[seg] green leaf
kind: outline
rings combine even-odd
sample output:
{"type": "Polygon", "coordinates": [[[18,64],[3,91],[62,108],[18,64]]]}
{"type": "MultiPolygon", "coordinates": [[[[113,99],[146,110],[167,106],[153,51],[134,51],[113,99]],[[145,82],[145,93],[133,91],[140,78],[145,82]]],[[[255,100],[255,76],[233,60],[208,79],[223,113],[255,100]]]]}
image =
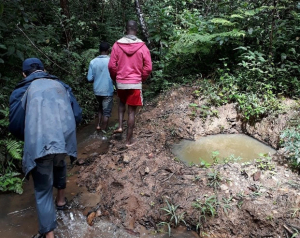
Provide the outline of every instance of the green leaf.
{"type": "Polygon", "coordinates": [[[231,26],[235,24],[225,19],[221,18],[215,18],[210,21],[215,24],[220,24],[226,26],[231,26]]]}
{"type": "Polygon", "coordinates": [[[2,15],[4,11],[4,4],[0,4],[0,15],[2,15]]]}
{"type": "Polygon", "coordinates": [[[19,59],[22,59],[20,60],[24,61],[24,56],[23,52],[22,52],[18,50],[17,49],[16,53],[19,59]]]}
{"type": "Polygon", "coordinates": [[[9,46],[8,49],[7,53],[9,56],[12,55],[15,51],[15,47],[11,46],[9,46]]]}

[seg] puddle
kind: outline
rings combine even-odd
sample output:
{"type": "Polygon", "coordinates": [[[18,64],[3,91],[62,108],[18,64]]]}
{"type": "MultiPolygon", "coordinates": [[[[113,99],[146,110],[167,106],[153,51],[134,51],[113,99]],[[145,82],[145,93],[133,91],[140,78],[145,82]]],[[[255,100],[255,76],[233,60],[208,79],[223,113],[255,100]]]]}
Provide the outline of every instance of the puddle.
{"type": "Polygon", "coordinates": [[[262,143],[257,140],[243,134],[221,134],[219,135],[214,135],[203,137],[196,141],[192,141],[184,140],[177,144],[173,146],[172,151],[178,159],[188,164],[192,163],[196,164],[200,164],[201,160],[203,160],[208,163],[213,163],[212,154],[215,150],[219,152],[218,157],[223,159],[234,155],[234,158],[240,157],[242,159],[238,161],[244,162],[251,161],[258,158],[260,153],[266,154],[267,153],[274,154],[276,150],[262,143]]]}

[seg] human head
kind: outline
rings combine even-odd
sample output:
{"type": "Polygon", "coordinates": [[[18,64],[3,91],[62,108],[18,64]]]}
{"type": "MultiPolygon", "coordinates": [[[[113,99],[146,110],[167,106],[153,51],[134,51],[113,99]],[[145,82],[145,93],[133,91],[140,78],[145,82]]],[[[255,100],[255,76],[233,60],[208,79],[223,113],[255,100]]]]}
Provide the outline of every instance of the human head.
{"type": "Polygon", "coordinates": [[[136,21],[132,20],[129,20],[126,25],[126,31],[127,35],[136,35],[138,30],[138,26],[136,21]]]}
{"type": "Polygon", "coordinates": [[[109,43],[105,42],[101,42],[99,46],[99,52],[102,53],[107,53],[108,52],[110,47],[109,43]]]}
{"type": "Polygon", "coordinates": [[[32,73],[38,70],[44,70],[44,66],[40,59],[36,58],[28,58],[23,61],[23,64],[22,69],[24,76],[28,76],[32,73]]]}

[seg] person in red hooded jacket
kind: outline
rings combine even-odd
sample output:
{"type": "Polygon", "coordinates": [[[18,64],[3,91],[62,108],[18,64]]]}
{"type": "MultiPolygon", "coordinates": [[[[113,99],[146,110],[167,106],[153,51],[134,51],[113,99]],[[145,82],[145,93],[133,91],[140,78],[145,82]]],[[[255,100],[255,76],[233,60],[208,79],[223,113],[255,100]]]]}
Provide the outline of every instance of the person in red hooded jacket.
{"type": "Polygon", "coordinates": [[[152,69],[152,65],[150,52],[145,43],[136,36],[138,28],[136,21],[131,20],[126,23],[126,35],[114,43],[111,54],[108,66],[111,78],[116,82],[117,92],[119,99],[118,113],[119,119],[119,127],[113,133],[123,133],[123,119],[126,108],[126,103],[128,106],[128,114],[126,146],[130,146],[135,143],[132,138],[135,121],[135,116],[136,108],[143,105],[142,88],[142,83],[150,76],[152,69]]]}

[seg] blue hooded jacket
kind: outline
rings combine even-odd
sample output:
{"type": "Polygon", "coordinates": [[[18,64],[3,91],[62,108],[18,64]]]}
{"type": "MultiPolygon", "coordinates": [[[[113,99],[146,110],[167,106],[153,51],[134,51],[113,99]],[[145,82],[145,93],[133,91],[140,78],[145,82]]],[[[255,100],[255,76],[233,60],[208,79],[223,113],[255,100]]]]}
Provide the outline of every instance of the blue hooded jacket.
{"type": "Polygon", "coordinates": [[[23,169],[26,176],[36,165],[34,160],[49,154],[65,153],[71,156],[77,157],[76,126],[76,121],[78,124],[81,120],[82,111],[75,98],[70,87],[66,84],[58,80],[58,78],[43,71],[39,71],[31,74],[19,83],[11,94],[10,101],[9,128],[12,134],[18,138],[24,140],[23,169]]]}

